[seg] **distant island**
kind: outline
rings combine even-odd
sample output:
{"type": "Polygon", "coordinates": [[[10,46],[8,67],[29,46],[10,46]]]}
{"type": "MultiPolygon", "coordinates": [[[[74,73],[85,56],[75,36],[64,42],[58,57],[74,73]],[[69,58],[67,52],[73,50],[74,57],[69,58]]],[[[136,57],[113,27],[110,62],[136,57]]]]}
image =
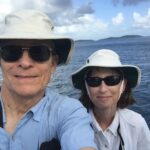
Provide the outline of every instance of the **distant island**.
{"type": "MultiPolygon", "coordinates": [[[[144,37],[140,35],[123,35],[125,36],[117,37],[113,37],[105,38],[105,40],[108,39],[115,39],[128,38],[135,38],[144,37]]],[[[103,40],[102,38],[101,40],[103,40]]]]}
{"type": "Polygon", "coordinates": [[[102,41],[107,40],[122,39],[133,38],[140,38],[145,36],[137,35],[123,35],[125,36],[117,37],[111,37],[103,39],[95,40],[97,41],[93,40],[76,40],[76,43],[89,42],[89,43],[94,42],[102,41]]]}

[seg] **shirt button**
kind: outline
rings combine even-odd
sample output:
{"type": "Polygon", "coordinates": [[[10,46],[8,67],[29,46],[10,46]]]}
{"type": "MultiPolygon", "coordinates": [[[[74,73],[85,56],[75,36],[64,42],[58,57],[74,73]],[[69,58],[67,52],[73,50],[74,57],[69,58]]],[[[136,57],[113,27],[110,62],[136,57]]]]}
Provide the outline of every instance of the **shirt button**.
{"type": "Polygon", "coordinates": [[[108,148],[108,145],[105,144],[105,148],[108,148]]]}
{"type": "Polygon", "coordinates": [[[12,136],[12,140],[15,141],[15,136],[12,136]]]}

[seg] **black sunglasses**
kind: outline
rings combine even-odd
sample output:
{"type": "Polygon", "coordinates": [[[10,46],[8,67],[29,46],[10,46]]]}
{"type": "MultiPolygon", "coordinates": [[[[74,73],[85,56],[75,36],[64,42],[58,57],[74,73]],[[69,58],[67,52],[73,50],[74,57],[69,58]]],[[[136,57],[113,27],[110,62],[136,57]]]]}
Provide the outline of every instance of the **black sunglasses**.
{"type": "Polygon", "coordinates": [[[119,82],[120,84],[120,81],[124,78],[120,75],[110,75],[112,76],[108,76],[104,78],[96,77],[87,77],[85,78],[86,82],[88,85],[88,86],[92,87],[96,87],[101,85],[102,81],[104,81],[106,85],[110,86],[114,86],[118,84],[119,82]]]}
{"type": "Polygon", "coordinates": [[[25,48],[23,46],[17,45],[5,45],[7,46],[2,46],[0,49],[0,54],[2,59],[7,62],[14,62],[18,60],[22,57],[23,53],[23,51],[27,49],[28,53],[31,59],[32,58],[34,61],[39,62],[44,62],[48,60],[50,58],[51,54],[55,54],[54,53],[52,50],[52,49],[45,45],[36,45],[25,48]]]}

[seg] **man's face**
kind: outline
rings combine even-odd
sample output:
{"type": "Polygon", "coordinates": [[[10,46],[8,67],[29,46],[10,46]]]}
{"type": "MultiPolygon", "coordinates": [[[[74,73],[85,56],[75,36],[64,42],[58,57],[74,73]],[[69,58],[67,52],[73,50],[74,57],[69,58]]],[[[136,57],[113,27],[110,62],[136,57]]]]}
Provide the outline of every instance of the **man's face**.
{"type": "MultiPolygon", "coordinates": [[[[15,94],[21,96],[30,97],[38,95],[40,93],[44,93],[45,88],[47,85],[53,72],[54,72],[57,64],[57,59],[56,55],[54,56],[50,55],[49,59],[45,61],[39,62],[31,58],[29,52],[29,48],[34,45],[36,44],[31,42],[24,42],[23,47],[24,47],[23,50],[24,50],[21,57],[17,60],[15,61],[9,62],[1,58],[1,60],[0,60],[3,77],[3,88],[7,91],[12,94],[15,94]]],[[[19,43],[20,46],[23,43],[19,43]]]]}

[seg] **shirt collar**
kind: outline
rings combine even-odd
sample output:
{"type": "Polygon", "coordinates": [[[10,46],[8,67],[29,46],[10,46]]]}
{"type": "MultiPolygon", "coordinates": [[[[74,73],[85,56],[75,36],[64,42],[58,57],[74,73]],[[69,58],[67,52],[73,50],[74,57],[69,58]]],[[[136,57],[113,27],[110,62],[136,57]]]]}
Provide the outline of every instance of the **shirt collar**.
{"type": "Polygon", "coordinates": [[[5,112],[4,105],[3,101],[1,96],[0,95],[0,100],[2,108],[2,113],[3,117],[2,115],[3,119],[3,123],[6,123],[6,118],[4,112],[5,112]]]}
{"type": "Polygon", "coordinates": [[[95,132],[103,132],[95,117],[92,110],[90,110],[89,113],[91,116],[92,122],[92,126],[95,132]]]}
{"type": "MultiPolygon", "coordinates": [[[[117,136],[117,130],[119,123],[119,119],[118,112],[116,112],[115,116],[112,122],[108,128],[106,129],[110,131],[111,131],[114,136],[117,136]]],[[[103,132],[102,128],[101,128],[96,119],[94,115],[92,110],[89,111],[89,112],[91,116],[92,120],[92,126],[95,132],[103,132]]]]}
{"type": "MultiPolygon", "coordinates": [[[[37,104],[27,111],[24,115],[28,114],[29,113],[33,113],[33,118],[34,120],[39,122],[42,116],[42,112],[44,108],[44,106],[46,103],[47,96],[45,95],[37,104]]],[[[4,107],[3,101],[1,96],[0,98],[1,104],[2,105],[3,117],[3,123],[6,123],[5,113],[3,112],[5,112],[4,107]]]]}
{"type": "Polygon", "coordinates": [[[38,103],[29,110],[29,112],[32,112],[33,114],[33,118],[34,120],[39,122],[41,119],[43,112],[42,114],[45,104],[46,106],[46,102],[47,96],[44,96],[38,103]]]}
{"type": "Polygon", "coordinates": [[[29,110],[33,113],[33,119],[36,121],[40,121],[44,110],[45,106],[48,102],[49,101],[51,101],[54,97],[54,92],[49,90],[49,88],[46,88],[45,91],[45,96],[34,106],[29,110]]]}
{"type": "Polygon", "coordinates": [[[112,122],[108,128],[114,135],[115,136],[117,136],[118,132],[117,134],[117,130],[119,125],[119,118],[117,110],[114,118],[112,122]]]}

